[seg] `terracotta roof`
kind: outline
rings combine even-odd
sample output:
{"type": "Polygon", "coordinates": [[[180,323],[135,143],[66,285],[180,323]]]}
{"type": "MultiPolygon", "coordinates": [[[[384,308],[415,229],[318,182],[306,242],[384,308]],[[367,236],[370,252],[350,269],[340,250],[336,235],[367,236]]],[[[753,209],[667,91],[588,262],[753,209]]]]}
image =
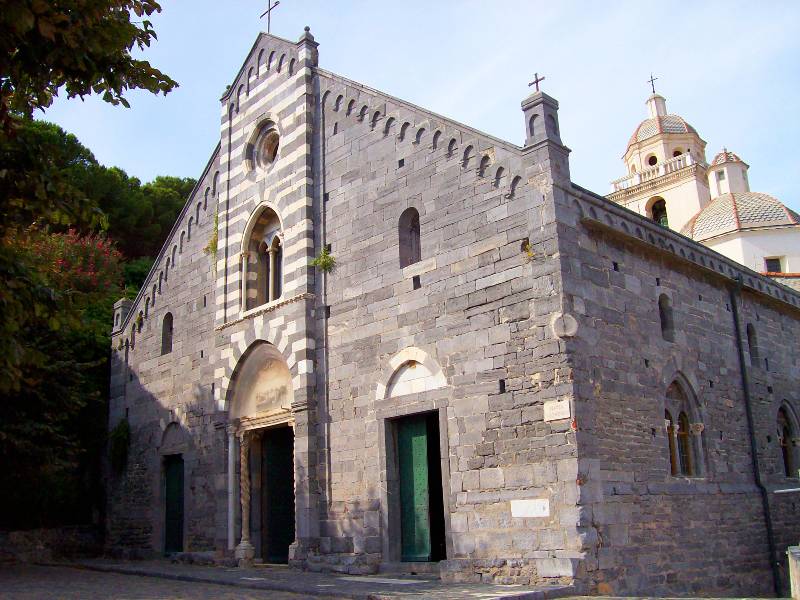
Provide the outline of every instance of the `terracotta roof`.
{"type": "Polygon", "coordinates": [[[730,162],[739,162],[744,163],[740,157],[734,153],[723,149],[723,151],[717,154],[710,163],[709,166],[714,166],[719,165],[730,162]]]}
{"type": "Polygon", "coordinates": [[[753,192],[725,193],[711,202],[685,225],[681,233],[697,241],[701,241],[731,232],[756,228],[795,226],[800,226],[800,215],[789,209],[775,198],[766,194],[753,192]]]}
{"type": "Polygon", "coordinates": [[[635,143],[645,140],[661,133],[675,133],[679,134],[688,133],[697,133],[695,129],[690,125],[679,115],[668,114],[657,117],[646,119],[640,123],[629,140],[628,147],[635,143]]]}

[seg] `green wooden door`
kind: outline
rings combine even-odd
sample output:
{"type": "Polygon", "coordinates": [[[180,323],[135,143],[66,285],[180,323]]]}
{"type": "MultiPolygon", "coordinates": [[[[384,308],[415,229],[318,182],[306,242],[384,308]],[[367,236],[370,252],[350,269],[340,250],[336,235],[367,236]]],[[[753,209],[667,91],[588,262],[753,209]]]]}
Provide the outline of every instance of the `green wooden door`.
{"type": "Polygon", "coordinates": [[[419,415],[399,420],[397,427],[398,454],[399,470],[401,517],[401,561],[415,562],[431,560],[431,540],[428,459],[428,430],[425,415],[419,415]]]}
{"type": "Polygon", "coordinates": [[[294,455],[294,436],[291,426],[266,430],[262,439],[262,555],[265,561],[271,563],[288,563],[289,545],[295,540],[294,455]]]}
{"type": "Polygon", "coordinates": [[[183,547],[184,496],[183,498],[184,468],[183,460],[181,455],[171,455],[164,458],[165,477],[165,553],[183,552],[183,547]]]}

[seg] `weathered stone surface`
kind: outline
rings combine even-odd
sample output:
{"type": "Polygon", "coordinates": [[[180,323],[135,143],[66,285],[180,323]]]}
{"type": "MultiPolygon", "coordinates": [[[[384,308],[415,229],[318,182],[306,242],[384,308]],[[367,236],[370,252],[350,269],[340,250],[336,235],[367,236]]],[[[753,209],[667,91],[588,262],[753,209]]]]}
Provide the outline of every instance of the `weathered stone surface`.
{"type": "MultiPolygon", "coordinates": [[[[755,324],[763,354],[748,367],[761,471],[770,489],[786,485],[774,428],[781,403],[798,410],[800,297],[570,183],[567,151],[553,127],[530,133],[522,149],[316,67],[316,45],[262,35],[239,78],[254,67],[252,81],[237,81],[223,99],[221,141],[136,301],[116,306],[110,426],[127,417],[133,433],[125,470],[109,474],[108,545],[116,553],[160,555],[164,547],[163,455],[180,453],[185,461],[184,550],[230,556],[242,533],[238,449],[227,437],[243,424],[228,416],[242,365],[256,344],[267,343],[279,353],[291,376],[291,410],[280,415],[294,426],[296,533],[290,560],[309,569],[362,574],[401,560],[395,436],[396,419],[419,413],[437,414],[442,474],[441,488],[447,559],[441,563],[442,577],[449,580],[576,584],[589,591],[626,594],[769,593],[771,586],[765,522],[753,474],[730,292],[739,276],[745,284],[737,303],[742,326],[755,324]],[[245,255],[252,216],[265,205],[277,212],[284,246],[283,293],[276,301],[244,311],[241,280],[260,281],[245,255]],[[665,428],[667,388],[678,380],[697,403],[692,419],[700,443],[698,477],[672,477],[665,428]],[[275,163],[266,171],[253,170],[246,159],[247,143],[266,119],[280,131],[281,144],[275,163]],[[419,212],[420,262],[400,268],[399,216],[411,206],[419,212]],[[663,339],[657,306],[660,293],[668,293],[674,309],[674,342],[663,339]],[[537,518],[511,516],[512,500],[547,499],[549,514],[537,518]],[[327,275],[309,267],[309,260],[329,244],[337,267],[327,275]],[[162,322],[167,311],[174,316],[173,351],[161,354],[162,322]],[[420,372],[394,387],[395,375],[412,364],[420,372]],[[217,255],[206,252],[219,213],[217,255]],[[547,406],[570,407],[549,420],[547,406]]],[[[790,495],[769,495],[780,550],[800,537],[798,506],[790,495]]],[[[525,118],[557,119],[557,102],[542,93],[524,101],[525,118]]],[[[260,488],[258,469],[252,469],[254,498],[260,488]]],[[[256,557],[263,549],[254,535],[256,557]]]]}

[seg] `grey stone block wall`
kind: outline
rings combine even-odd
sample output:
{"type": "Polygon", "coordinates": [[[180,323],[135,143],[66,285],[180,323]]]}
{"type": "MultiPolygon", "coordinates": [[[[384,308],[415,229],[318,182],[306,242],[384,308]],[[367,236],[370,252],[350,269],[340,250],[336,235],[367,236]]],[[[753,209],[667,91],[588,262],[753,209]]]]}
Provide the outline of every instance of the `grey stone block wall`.
{"type": "Polygon", "coordinates": [[[579,324],[578,334],[566,344],[574,369],[582,486],[579,498],[588,536],[597,542],[585,561],[588,577],[599,593],[628,593],[643,589],[653,594],[771,594],[773,589],[762,499],[754,479],[730,292],[739,276],[745,283],[738,302],[742,331],[751,322],[757,327],[761,364],[752,364],[746,347],[760,469],[769,492],[779,560],[785,565],[785,548],[800,535],[797,502],[773,493],[776,488],[796,486],[797,480],[784,478],[776,431],[777,412],[782,402],[800,408],[800,395],[795,384],[800,362],[795,340],[800,332],[796,296],[730,261],[626,211],[611,206],[575,188],[562,196],[559,242],[564,254],[564,294],[579,324]],[[705,472],[701,477],[672,477],[664,419],[666,389],[677,376],[696,393],[702,413],[705,472]],[[674,308],[675,342],[662,339],[657,301],[661,293],[669,294],[674,308]],[[770,371],[762,368],[767,357],[770,371]]]}

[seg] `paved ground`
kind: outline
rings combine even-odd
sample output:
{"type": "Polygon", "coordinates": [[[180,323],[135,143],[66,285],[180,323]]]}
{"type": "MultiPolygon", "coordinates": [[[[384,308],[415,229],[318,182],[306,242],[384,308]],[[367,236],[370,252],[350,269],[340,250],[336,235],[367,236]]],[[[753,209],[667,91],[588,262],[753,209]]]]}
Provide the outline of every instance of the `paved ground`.
{"type": "Polygon", "coordinates": [[[195,582],[188,582],[149,577],[83,570],[65,567],[46,567],[15,564],[0,566],[0,598],[5,600],[197,600],[301,600],[308,597],[302,594],[264,590],[243,589],[229,586],[195,582]]]}
{"type": "Polygon", "coordinates": [[[39,598],[138,600],[149,598],[160,600],[182,600],[186,598],[234,598],[288,600],[312,598],[367,600],[543,600],[545,588],[475,584],[446,584],[434,578],[382,576],[355,576],[302,572],[283,566],[269,566],[245,569],[177,564],[164,560],[131,562],[104,560],[90,560],[68,566],[35,566],[7,565],[0,567],[0,598],[17,600],[39,598]]]}
{"type": "MultiPolygon", "coordinates": [[[[324,600],[362,599],[367,600],[412,600],[416,598],[457,600],[520,599],[541,599],[559,595],[520,586],[448,585],[425,579],[408,579],[386,576],[354,577],[299,572],[283,567],[272,567],[244,570],[171,564],[165,561],[135,562],[90,561],[81,567],[67,566],[39,566],[19,564],[0,564],[0,597],[4,600],[280,600],[298,600],[312,598],[324,600]]],[[[564,600],[615,600],[610,598],[568,596],[564,600]]],[[[645,598],[627,598],[623,600],[641,600],[645,598]]]]}

